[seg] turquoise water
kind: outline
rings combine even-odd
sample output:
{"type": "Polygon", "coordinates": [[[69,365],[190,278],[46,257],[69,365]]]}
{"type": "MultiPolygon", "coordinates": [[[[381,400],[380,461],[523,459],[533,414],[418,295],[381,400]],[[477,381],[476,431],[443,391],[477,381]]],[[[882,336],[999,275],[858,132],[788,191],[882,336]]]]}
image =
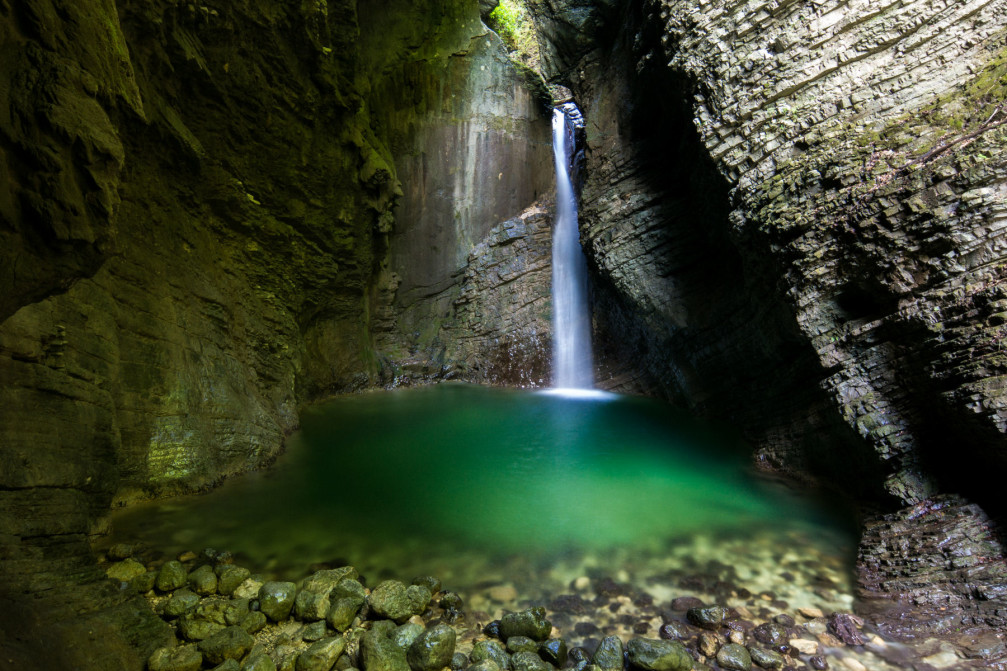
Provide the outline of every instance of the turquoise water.
{"type": "Polygon", "coordinates": [[[234,479],[213,492],[135,508],[114,517],[115,538],[144,541],[167,552],[210,547],[229,550],[255,568],[304,570],[313,562],[346,562],[399,578],[427,572],[471,582],[516,559],[539,568],[576,557],[594,567],[615,556],[622,567],[634,556],[662,556],[694,538],[769,539],[769,547],[789,547],[808,538],[828,546],[820,551],[838,556],[850,540],[817,505],[765,483],[751,472],[746,450],[730,437],[707,429],[666,405],[646,399],[609,395],[583,398],[446,383],[435,387],[346,396],[306,410],[301,425],[273,470],[234,479]]]}

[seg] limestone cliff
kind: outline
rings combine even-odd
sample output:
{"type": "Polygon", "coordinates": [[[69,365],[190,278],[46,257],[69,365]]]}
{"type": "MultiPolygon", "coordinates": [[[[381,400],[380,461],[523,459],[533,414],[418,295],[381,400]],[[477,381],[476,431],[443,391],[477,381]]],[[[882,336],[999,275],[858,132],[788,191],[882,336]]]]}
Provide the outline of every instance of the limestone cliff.
{"type": "MultiPolygon", "coordinates": [[[[6,611],[16,615],[30,601],[41,619],[75,614],[59,654],[78,655],[96,668],[129,668],[137,663],[109,657],[137,653],[90,634],[102,618],[119,618],[131,644],[148,650],[159,641],[156,626],[126,626],[136,605],[99,578],[86,543],[112,504],[207,486],[228,475],[268,464],[296,424],[298,404],[323,394],[393,383],[419,342],[430,351],[443,351],[415,323],[451,316],[471,248],[498,223],[515,216],[535,201],[549,176],[548,124],[472,2],[396,2],[369,4],[348,0],[271,5],[35,0],[0,4],[0,171],[0,538],[0,599],[13,599],[6,611]]],[[[17,648],[18,622],[0,622],[4,650],[17,648]]],[[[51,668],[70,668],[85,663],[75,657],[48,660],[51,668]]],[[[482,351],[470,347],[468,363],[479,369],[482,351]]],[[[424,363],[422,377],[444,375],[424,363]]],[[[24,663],[40,652],[29,643],[24,663]]]]}
{"type": "MultiPolygon", "coordinates": [[[[1005,46],[1007,7],[998,2],[689,2],[646,0],[623,5],[618,35],[583,58],[567,77],[588,117],[589,147],[583,230],[596,271],[596,319],[617,386],[662,394],[709,417],[727,418],[745,428],[765,467],[818,476],[881,506],[926,505],[939,491],[963,494],[1000,516],[1003,505],[991,495],[1005,467],[1002,332],[1003,277],[1005,46]]],[[[907,618],[918,627],[1000,626],[1003,602],[994,586],[1004,572],[1002,555],[982,539],[960,553],[985,556],[983,571],[958,572],[956,561],[927,543],[912,546],[929,560],[914,564],[902,550],[886,555],[876,534],[865,537],[864,566],[883,573],[927,565],[918,578],[937,597],[916,601],[907,618]],[[955,603],[957,616],[949,619],[937,603],[955,603]]],[[[872,574],[865,591],[875,598],[901,598],[898,583],[872,574]]],[[[956,503],[955,517],[986,529],[980,509],[956,503]]],[[[899,514],[898,534],[913,534],[913,520],[925,519],[910,509],[899,514]]]]}

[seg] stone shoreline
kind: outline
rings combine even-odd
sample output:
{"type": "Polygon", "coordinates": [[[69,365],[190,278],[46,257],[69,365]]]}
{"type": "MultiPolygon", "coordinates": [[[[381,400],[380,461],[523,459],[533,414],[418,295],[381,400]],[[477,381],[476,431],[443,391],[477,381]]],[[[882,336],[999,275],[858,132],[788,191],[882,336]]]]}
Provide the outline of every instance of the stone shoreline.
{"type": "MultiPolygon", "coordinates": [[[[969,660],[944,640],[932,639],[913,647],[885,641],[846,606],[835,610],[789,603],[770,591],[754,592],[742,585],[716,578],[717,561],[692,574],[667,575],[664,584],[632,585],[616,576],[582,575],[572,579],[563,593],[523,595],[511,584],[493,581],[460,595],[433,577],[417,577],[409,584],[396,580],[369,581],[351,566],[321,567],[298,582],[256,573],[237,565],[229,552],[185,552],[173,560],[121,542],[107,549],[107,574],[123,587],[145,595],[153,610],[175,629],[176,645],[154,651],[146,667],[152,671],[265,671],[270,669],[296,671],[437,671],[445,667],[478,671],[553,671],[565,668],[587,671],[699,671],[706,669],[825,669],[886,671],[890,669],[997,668],[991,659],[969,660]]],[[[853,604],[829,578],[828,570],[819,570],[819,604],[853,604]]]]}

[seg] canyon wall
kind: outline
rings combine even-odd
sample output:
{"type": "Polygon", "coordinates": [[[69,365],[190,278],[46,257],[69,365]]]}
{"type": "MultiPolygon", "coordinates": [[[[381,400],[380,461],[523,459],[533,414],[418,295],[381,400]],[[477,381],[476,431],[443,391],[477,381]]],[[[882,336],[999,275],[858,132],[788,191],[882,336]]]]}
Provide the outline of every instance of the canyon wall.
{"type": "Polygon", "coordinates": [[[585,186],[582,231],[595,272],[596,324],[610,386],[666,396],[704,416],[734,422],[755,442],[759,464],[835,487],[888,513],[869,520],[861,555],[863,595],[899,611],[894,632],[904,636],[1002,626],[1004,562],[994,521],[1004,510],[995,493],[1006,464],[1003,351],[1004,194],[1007,7],[998,2],[689,2],[644,0],[623,6],[617,33],[564,73],[588,119],[588,180],[585,186]],[[944,535],[961,541],[940,545],[944,535]]]}
{"type": "MultiPolygon", "coordinates": [[[[229,475],[269,464],[296,423],[299,404],[322,395],[400,382],[419,339],[434,352],[445,348],[415,333],[424,319],[453,319],[456,298],[478,309],[480,298],[459,298],[471,250],[485,235],[494,246],[494,226],[525,211],[552,175],[548,120],[471,2],[388,2],[364,6],[350,0],[283,5],[36,0],[0,4],[0,172],[0,562],[0,599],[9,604],[0,624],[0,646],[28,668],[129,668],[165,634],[143,606],[100,578],[87,538],[101,532],[109,507],[209,486],[229,475]],[[42,622],[67,622],[61,645],[43,646],[34,632],[42,622]]],[[[424,362],[417,376],[427,380],[445,372],[424,362]]],[[[481,347],[467,349],[467,365],[479,370],[481,347]]]]}

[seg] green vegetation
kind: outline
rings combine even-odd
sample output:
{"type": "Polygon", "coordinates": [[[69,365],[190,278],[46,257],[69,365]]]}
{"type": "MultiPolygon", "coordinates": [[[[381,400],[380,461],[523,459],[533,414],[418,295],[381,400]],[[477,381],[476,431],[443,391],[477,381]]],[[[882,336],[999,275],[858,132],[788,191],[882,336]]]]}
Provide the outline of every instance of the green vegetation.
{"type": "Polygon", "coordinates": [[[530,13],[522,0],[501,0],[500,4],[492,11],[489,17],[489,25],[501,38],[510,50],[517,55],[512,54],[513,59],[536,70],[540,70],[539,65],[541,57],[533,21],[530,13]]]}

